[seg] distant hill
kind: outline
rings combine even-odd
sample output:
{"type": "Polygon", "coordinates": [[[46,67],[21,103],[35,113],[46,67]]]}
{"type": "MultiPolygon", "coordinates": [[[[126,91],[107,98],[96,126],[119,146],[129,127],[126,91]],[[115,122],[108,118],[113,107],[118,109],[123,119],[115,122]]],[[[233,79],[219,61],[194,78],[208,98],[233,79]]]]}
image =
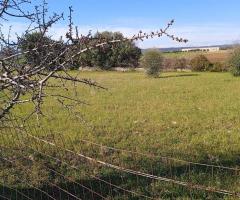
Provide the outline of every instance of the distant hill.
{"type": "MultiPolygon", "coordinates": [[[[160,51],[165,52],[178,52],[183,50],[181,49],[194,48],[200,48],[215,47],[220,47],[221,50],[224,50],[233,48],[234,45],[230,45],[229,44],[225,45],[221,45],[205,46],[197,46],[193,47],[195,46],[189,47],[178,47],[162,48],[158,48],[160,51]]],[[[148,50],[149,49],[142,49],[142,52],[144,52],[148,50]]]]}

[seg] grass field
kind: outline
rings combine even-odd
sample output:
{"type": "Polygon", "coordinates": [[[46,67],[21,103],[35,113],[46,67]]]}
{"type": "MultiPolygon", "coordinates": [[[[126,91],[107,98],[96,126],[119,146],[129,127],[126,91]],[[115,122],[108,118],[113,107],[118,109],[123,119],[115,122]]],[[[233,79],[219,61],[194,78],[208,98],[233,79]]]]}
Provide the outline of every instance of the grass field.
{"type": "Polygon", "coordinates": [[[220,62],[224,63],[224,62],[228,61],[229,58],[231,54],[232,50],[221,50],[217,52],[184,52],[168,53],[164,53],[164,55],[168,58],[186,58],[187,60],[191,60],[193,58],[197,55],[202,54],[206,56],[209,60],[209,61],[213,63],[216,62],[220,62]]]}
{"type": "MultiPolygon", "coordinates": [[[[147,152],[196,162],[209,163],[235,167],[239,167],[240,163],[240,93],[240,79],[232,76],[228,73],[195,73],[191,72],[173,73],[163,73],[160,78],[153,79],[146,77],[143,73],[137,72],[122,73],[116,72],[82,72],[79,77],[86,78],[91,78],[108,89],[107,91],[83,86],[79,86],[77,91],[83,100],[90,105],[82,105],[73,111],[80,113],[82,119],[76,118],[72,111],[72,116],[66,111],[51,100],[47,100],[44,105],[44,112],[48,117],[42,119],[41,123],[46,130],[51,130],[51,132],[60,133],[74,139],[80,138],[89,140],[109,146],[142,152],[147,152]]],[[[239,189],[239,179],[234,181],[229,179],[227,183],[230,189],[239,189]]],[[[24,106],[21,110],[17,109],[16,112],[20,113],[28,112],[31,107],[24,106]]],[[[61,91],[66,94],[71,92],[71,86],[69,91],[61,91]]]]}
{"type": "Polygon", "coordinates": [[[54,101],[45,103],[46,114],[56,117],[58,120],[52,120],[51,123],[46,122],[45,126],[67,134],[76,134],[82,137],[94,140],[109,145],[113,145],[119,147],[136,149],[143,151],[148,150],[165,154],[173,155],[177,157],[186,158],[197,161],[208,161],[213,158],[222,162],[231,163],[239,161],[240,143],[240,109],[240,97],[239,93],[240,87],[240,79],[232,77],[229,73],[175,73],[163,74],[161,78],[155,79],[148,78],[142,73],[95,72],[93,72],[85,72],[80,76],[95,80],[102,85],[108,88],[108,91],[98,90],[86,87],[79,87],[79,93],[84,101],[91,104],[87,106],[83,105],[79,110],[86,122],[82,124],[68,117],[65,112],[56,112],[57,107],[54,101]]]}

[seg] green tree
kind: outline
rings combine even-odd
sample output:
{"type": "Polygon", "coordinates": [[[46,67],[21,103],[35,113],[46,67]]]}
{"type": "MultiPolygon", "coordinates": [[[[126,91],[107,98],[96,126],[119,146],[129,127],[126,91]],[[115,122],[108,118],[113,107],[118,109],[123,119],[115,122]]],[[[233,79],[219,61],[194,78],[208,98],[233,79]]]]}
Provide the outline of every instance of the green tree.
{"type": "MultiPolygon", "coordinates": [[[[26,51],[30,50],[30,52],[26,54],[25,53],[25,58],[30,66],[33,65],[40,65],[44,58],[45,59],[52,60],[53,57],[57,57],[62,51],[64,47],[63,48],[63,43],[62,43],[58,41],[58,43],[50,38],[51,37],[44,36],[39,32],[32,32],[34,33],[30,33],[23,36],[20,41],[20,45],[19,45],[22,51],[26,51]],[[33,51],[31,50],[37,47],[37,51],[33,51]],[[56,44],[51,46],[52,43],[56,43],[56,44]]],[[[52,63],[52,67],[58,63],[54,62],[56,63],[52,63]]],[[[63,56],[61,61],[59,58],[59,62],[63,61],[63,56]]]]}
{"type": "Polygon", "coordinates": [[[145,52],[140,61],[140,65],[144,68],[145,68],[147,75],[153,77],[158,77],[160,73],[163,68],[163,58],[162,53],[158,50],[152,49],[154,50],[150,50],[146,52],[145,52]]]}
{"type": "MultiPolygon", "coordinates": [[[[89,52],[82,55],[81,56],[80,60],[80,64],[84,66],[92,66],[99,67],[102,69],[107,70],[114,67],[135,67],[139,64],[138,63],[141,56],[141,50],[137,47],[136,47],[134,43],[130,41],[128,41],[120,43],[113,47],[112,45],[106,45],[102,50],[101,48],[92,50],[89,54],[89,52]]],[[[124,38],[123,34],[119,32],[108,32],[107,31],[100,33],[96,33],[93,38],[101,38],[108,41],[112,40],[116,40],[118,39],[123,40],[124,38]]]]}
{"type": "Polygon", "coordinates": [[[239,47],[237,48],[236,48],[232,54],[230,59],[229,62],[231,68],[231,72],[233,75],[234,76],[240,76],[240,47],[239,47]]]}

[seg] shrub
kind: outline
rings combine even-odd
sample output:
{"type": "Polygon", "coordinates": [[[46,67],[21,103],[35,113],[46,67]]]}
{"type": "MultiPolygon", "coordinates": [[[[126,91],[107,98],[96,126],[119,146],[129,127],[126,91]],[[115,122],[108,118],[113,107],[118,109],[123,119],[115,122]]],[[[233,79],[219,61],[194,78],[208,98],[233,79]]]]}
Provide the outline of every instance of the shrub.
{"type": "Polygon", "coordinates": [[[176,59],[175,63],[175,67],[173,67],[177,70],[178,69],[182,70],[187,68],[187,62],[186,58],[179,58],[177,59],[176,59]]]}
{"type": "Polygon", "coordinates": [[[163,62],[163,69],[167,71],[167,70],[170,71],[168,70],[173,70],[175,66],[175,59],[171,58],[165,58],[163,62]]]}
{"type": "MultiPolygon", "coordinates": [[[[42,60],[48,59],[45,61],[51,62],[53,58],[54,58],[61,54],[62,50],[64,47],[63,43],[59,41],[58,43],[50,38],[51,37],[44,36],[39,32],[34,32],[24,35],[21,39],[20,37],[19,47],[20,47],[22,51],[30,51],[30,52],[26,54],[25,53],[25,58],[28,63],[28,65],[32,66],[39,65],[44,61],[42,60]],[[32,51],[31,50],[35,48],[39,49],[37,50],[39,51],[32,51]],[[47,48],[42,45],[49,45],[47,48]],[[56,43],[55,45],[50,46],[50,45],[56,43]],[[51,54],[48,53],[51,52],[51,54]]],[[[50,65],[48,69],[57,65],[57,62],[52,62],[51,67],[50,65]]],[[[63,62],[65,57],[61,56],[61,58],[59,62],[63,62]]]]}
{"type": "Polygon", "coordinates": [[[36,48],[40,48],[40,50],[38,52],[34,51],[25,55],[28,62],[31,64],[39,65],[44,57],[48,54],[48,49],[42,47],[43,44],[50,45],[51,43],[51,39],[47,37],[43,37],[41,33],[39,32],[35,32],[27,34],[25,36],[21,38],[20,44],[20,48],[24,51],[28,51],[28,50],[36,48]]]}
{"type": "Polygon", "coordinates": [[[146,69],[147,76],[148,75],[154,77],[158,77],[163,67],[163,57],[161,52],[157,50],[149,50],[143,55],[140,61],[140,65],[144,68],[146,69]]]}
{"type": "Polygon", "coordinates": [[[240,48],[236,48],[231,56],[229,63],[231,68],[231,71],[234,76],[240,76],[240,48]]]}
{"type": "Polygon", "coordinates": [[[193,71],[206,71],[210,70],[211,66],[211,65],[210,61],[206,58],[207,57],[203,55],[199,55],[197,56],[191,60],[190,64],[193,71]]]}
{"type": "Polygon", "coordinates": [[[228,69],[227,64],[222,63],[218,62],[214,63],[210,69],[211,72],[223,72],[228,71],[228,69]]]}

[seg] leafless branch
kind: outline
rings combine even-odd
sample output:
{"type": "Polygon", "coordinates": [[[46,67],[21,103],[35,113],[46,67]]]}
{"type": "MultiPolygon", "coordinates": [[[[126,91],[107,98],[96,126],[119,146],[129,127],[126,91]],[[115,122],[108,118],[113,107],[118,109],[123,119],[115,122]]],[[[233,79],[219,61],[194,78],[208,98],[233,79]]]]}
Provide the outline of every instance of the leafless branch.
{"type": "MultiPolygon", "coordinates": [[[[90,80],[82,79],[75,77],[68,72],[75,58],[88,51],[99,48],[101,49],[108,45],[112,46],[129,41],[133,42],[138,40],[142,41],[150,38],[166,36],[178,42],[187,42],[187,40],[171,35],[166,31],[173,25],[174,20],[170,21],[164,28],[154,32],[144,33],[141,31],[130,38],[107,40],[100,37],[93,37],[90,31],[87,36],[79,35],[77,27],[74,34],[72,15],[73,9],[69,7],[70,12],[69,19],[69,29],[66,35],[67,40],[53,41],[47,37],[47,33],[51,27],[64,17],[62,14],[59,15],[55,13],[48,18],[47,2],[43,0],[42,5],[36,7],[32,13],[25,12],[21,5],[30,4],[31,0],[1,0],[0,19],[4,20],[8,17],[22,17],[28,20],[30,24],[36,24],[27,30],[23,36],[19,37],[17,41],[10,42],[10,31],[7,39],[3,34],[0,38],[0,44],[2,47],[0,58],[0,94],[3,98],[0,98],[0,120],[5,119],[11,110],[17,105],[27,103],[31,103],[35,106],[34,113],[41,114],[41,107],[44,102],[45,97],[51,97],[56,96],[64,98],[61,94],[52,94],[50,84],[54,82],[55,87],[61,87],[67,89],[67,84],[62,85],[63,82],[73,83],[76,87],[77,84],[83,84],[101,89],[107,89],[90,80]],[[30,33],[38,32],[38,39],[28,48],[24,50],[22,46],[25,37],[30,33]],[[25,58],[29,55],[33,57],[35,61],[30,61],[25,58]],[[48,41],[47,45],[44,41],[48,41]]],[[[84,102],[76,97],[67,97],[76,102],[84,102]]]]}

